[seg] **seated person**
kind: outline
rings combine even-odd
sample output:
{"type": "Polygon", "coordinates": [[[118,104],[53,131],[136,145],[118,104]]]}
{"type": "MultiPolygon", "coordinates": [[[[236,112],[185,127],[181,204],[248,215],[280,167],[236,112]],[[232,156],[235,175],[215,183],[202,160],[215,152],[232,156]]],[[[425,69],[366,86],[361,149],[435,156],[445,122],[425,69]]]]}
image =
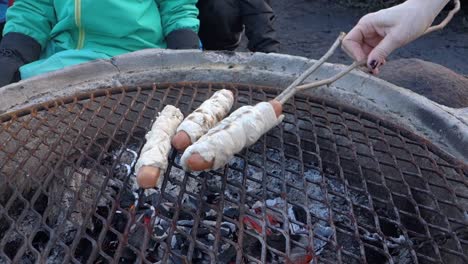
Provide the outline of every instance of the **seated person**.
{"type": "Polygon", "coordinates": [[[279,51],[279,43],[276,38],[276,33],[273,27],[274,13],[269,4],[269,0],[199,0],[197,4],[199,11],[200,27],[199,36],[203,44],[204,49],[209,50],[228,50],[233,51],[238,47],[241,41],[241,36],[245,27],[245,33],[249,41],[248,46],[249,50],[255,52],[264,52],[266,53],[279,51]]]}
{"type": "Polygon", "coordinates": [[[147,48],[196,49],[200,48],[200,42],[197,34],[199,26],[198,13],[196,6],[196,0],[150,0],[128,1],[101,0],[97,1],[89,0],[74,1],[70,0],[57,1],[47,0],[15,0],[14,5],[7,10],[7,20],[0,45],[0,87],[19,80],[97,59],[108,59],[114,56],[147,48]]]}

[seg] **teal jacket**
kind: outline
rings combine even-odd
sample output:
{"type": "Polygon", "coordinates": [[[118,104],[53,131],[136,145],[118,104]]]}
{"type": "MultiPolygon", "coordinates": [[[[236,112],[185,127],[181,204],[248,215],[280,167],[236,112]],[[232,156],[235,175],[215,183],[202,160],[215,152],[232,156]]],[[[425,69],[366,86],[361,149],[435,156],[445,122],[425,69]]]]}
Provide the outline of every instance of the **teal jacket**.
{"type": "Polygon", "coordinates": [[[198,13],[196,6],[197,0],[16,0],[13,6],[8,9],[4,35],[11,32],[22,33],[35,39],[42,47],[41,59],[19,68],[23,79],[69,66],[97,59],[108,59],[114,56],[147,48],[166,48],[166,36],[177,29],[190,29],[197,33],[199,28],[198,13]]]}

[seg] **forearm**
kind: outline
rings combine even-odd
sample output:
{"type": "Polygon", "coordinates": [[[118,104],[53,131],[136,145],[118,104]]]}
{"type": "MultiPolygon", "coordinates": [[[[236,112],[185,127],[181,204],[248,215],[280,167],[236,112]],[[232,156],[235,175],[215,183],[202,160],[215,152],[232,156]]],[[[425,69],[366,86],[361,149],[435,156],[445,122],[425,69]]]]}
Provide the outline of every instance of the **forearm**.
{"type": "Polygon", "coordinates": [[[435,18],[442,10],[451,0],[407,0],[404,4],[409,4],[417,6],[421,8],[421,10],[425,10],[430,14],[432,18],[435,18]]]}

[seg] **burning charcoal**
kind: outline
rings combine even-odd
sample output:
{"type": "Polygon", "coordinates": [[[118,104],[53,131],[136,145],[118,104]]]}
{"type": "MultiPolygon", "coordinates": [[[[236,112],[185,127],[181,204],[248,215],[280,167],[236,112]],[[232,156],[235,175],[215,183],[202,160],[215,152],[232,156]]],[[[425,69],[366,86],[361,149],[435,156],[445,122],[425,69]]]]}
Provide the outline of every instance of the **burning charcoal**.
{"type": "Polygon", "coordinates": [[[321,238],[315,238],[314,241],[314,250],[316,255],[319,255],[327,244],[327,241],[322,240],[324,239],[324,238],[328,240],[333,236],[333,229],[327,226],[324,226],[320,224],[318,224],[314,229],[314,233],[317,235],[321,236],[321,238]]]}
{"type": "Polygon", "coordinates": [[[237,228],[235,224],[228,222],[223,222],[222,224],[221,222],[221,227],[225,227],[225,228],[229,229],[230,234],[232,234],[236,232],[237,228]]]}
{"type": "Polygon", "coordinates": [[[236,156],[232,159],[231,159],[229,163],[230,167],[238,169],[243,169],[244,165],[244,160],[236,156]]]}
{"type": "Polygon", "coordinates": [[[136,198],[136,194],[129,189],[128,188],[124,188],[121,192],[120,201],[120,208],[127,209],[128,209],[132,206],[135,205],[136,198]]]}
{"type": "Polygon", "coordinates": [[[379,234],[375,233],[371,233],[365,229],[364,228],[360,228],[360,230],[363,234],[362,237],[366,240],[373,242],[379,242],[383,240],[381,236],[379,234]]]}
{"type": "Polygon", "coordinates": [[[210,233],[210,230],[208,228],[204,227],[199,227],[197,230],[197,237],[203,237],[210,233]]]}
{"type": "Polygon", "coordinates": [[[312,215],[313,216],[322,219],[328,219],[329,215],[329,209],[325,203],[313,200],[312,199],[309,203],[309,210],[312,215]]]}
{"type": "Polygon", "coordinates": [[[125,230],[128,220],[126,216],[120,211],[116,211],[112,221],[112,226],[118,231],[123,233],[124,229],[125,230]]]}
{"type": "Polygon", "coordinates": [[[226,243],[226,244],[221,245],[221,251],[218,255],[218,259],[219,263],[223,264],[234,263],[236,259],[236,253],[237,255],[236,249],[232,246],[230,244],[226,243]]]}
{"type": "Polygon", "coordinates": [[[220,193],[210,193],[206,195],[206,200],[205,200],[207,204],[216,205],[219,203],[220,195],[220,193]]]}
{"type": "Polygon", "coordinates": [[[244,237],[243,245],[243,249],[245,253],[255,257],[258,259],[262,250],[262,245],[260,241],[256,238],[248,234],[247,233],[244,237]]]}
{"type": "Polygon", "coordinates": [[[133,150],[129,148],[125,148],[127,149],[121,150],[121,154],[118,160],[121,163],[131,165],[129,166],[133,167],[137,160],[138,156],[138,154],[133,150]]]}
{"type": "Polygon", "coordinates": [[[327,226],[327,227],[321,225],[317,225],[314,231],[316,234],[326,238],[330,238],[333,234],[334,233],[332,228],[327,226]]]}
{"type": "Polygon", "coordinates": [[[160,198],[160,192],[154,192],[148,195],[145,191],[144,202],[150,204],[154,206],[159,202],[160,198]]]}
{"type": "Polygon", "coordinates": [[[177,224],[178,226],[193,227],[194,223],[194,220],[180,220],[176,222],[178,223],[177,224]]]}
{"type": "Polygon", "coordinates": [[[389,238],[390,241],[386,240],[385,242],[388,247],[391,248],[399,248],[405,245],[409,244],[404,235],[400,235],[398,238],[390,237],[389,238]]]}
{"type": "Polygon", "coordinates": [[[63,263],[65,259],[66,255],[65,251],[62,247],[58,246],[54,247],[52,247],[52,249],[47,259],[47,263],[54,264],[63,263]]]}
{"type": "MultiPolygon", "coordinates": [[[[307,234],[308,232],[308,231],[299,225],[294,223],[290,223],[290,230],[292,234],[298,234],[303,233],[307,234]]],[[[296,215],[294,210],[292,206],[289,206],[288,211],[288,216],[290,220],[298,221],[297,220],[296,215]]]]}
{"type": "Polygon", "coordinates": [[[267,242],[269,246],[283,252],[285,252],[286,242],[286,240],[284,236],[280,233],[276,234],[272,234],[268,236],[267,242]]]}
{"type": "MultiPolygon", "coordinates": [[[[247,171],[247,175],[252,178],[261,182],[261,181],[263,177],[263,170],[254,166],[248,165],[247,171]]],[[[261,184],[259,183],[255,183],[251,185],[253,186],[247,186],[253,188],[258,188],[259,191],[261,191],[261,184]]]]}
{"type": "Polygon", "coordinates": [[[145,229],[140,226],[139,226],[133,230],[129,235],[128,242],[129,244],[136,248],[140,248],[141,244],[143,243],[142,238],[144,237],[145,229]]]}
{"type": "Polygon", "coordinates": [[[216,220],[217,216],[217,215],[216,211],[210,208],[206,208],[209,210],[206,210],[205,215],[205,219],[208,220],[216,220]]]}
{"type": "Polygon", "coordinates": [[[318,184],[322,182],[322,176],[318,170],[312,169],[311,168],[305,171],[304,172],[304,177],[305,177],[307,181],[318,184]]]}
{"type": "Polygon", "coordinates": [[[238,208],[231,207],[231,208],[224,209],[223,214],[223,215],[232,219],[238,219],[240,213],[238,208]]]}
{"type": "Polygon", "coordinates": [[[230,228],[222,226],[221,226],[219,230],[220,230],[221,235],[224,237],[229,237],[231,234],[232,233],[230,228]]]}
{"type": "Polygon", "coordinates": [[[301,264],[310,264],[314,257],[314,255],[311,251],[311,253],[297,254],[291,254],[289,261],[290,263],[301,264]]]}
{"type": "Polygon", "coordinates": [[[129,165],[125,164],[117,164],[114,169],[113,172],[115,178],[122,180],[122,181],[126,179],[130,173],[131,172],[131,168],[129,165]]]}
{"type": "Polygon", "coordinates": [[[203,259],[203,255],[201,251],[197,249],[194,249],[193,258],[194,259],[199,260],[203,259]]]}
{"type": "Polygon", "coordinates": [[[281,161],[281,152],[279,150],[271,148],[268,148],[266,153],[267,157],[273,160],[277,161],[281,161]]]}
{"type": "Polygon", "coordinates": [[[119,260],[119,263],[135,263],[137,257],[134,252],[130,249],[129,248],[125,248],[119,260]]]}
{"type": "Polygon", "coordinates": [[[171,248],[174,249],[180,249],[183,243],[181,237],[182,236],[178,234],[174,234],[171,239],[171,248]]]}
{"type": "Polygon", "coordinates": [[[153,238],[157,240],[162,240],[166,238],[167,238],[168,234],[166,232],[167,229],[163,229],[162,227],[158,226],[156,226],[153,230],[153,238]]]}
{"type": "Polygon", "coordinates": [[[215,227],[216,225],[216,221],[203,220],[202,223],[207,226],[215,227]]]}
{"type": "MultiPolygon", "coordinates": [[[[255,230],[258,234],[262,234],[263,230],[262,224],[257,221],[257,220],[253,218],[248,216],[244,216],[243,218],[243,222],[245,226],[249,229],[251,229],[255,230]]],[[[271,235],[271,229],[267,229],[266,232],[267,235],[271,235]]]]}
{"type": "Polygon", "coordinates": [[[297,221],[298,221],[305,224],[306,222],[307,224],[307,212],[301,207],[293,205],[292,208],[296,217],[297,221]]]}
{"type": "Polygon", "coordinates": [[[182,220],[192,220],[193,218],[193,216],[187,212],[183,210],[181,210],[179,214],[179,219],[182,220]]]}
{"type": "Polygon", "coordinates": [[[182,200],[182,204],[187,207],[193,210],[193,211],[197,211],[198,207],[198,201],[193,197],[186,194],[184,194],[184,196],[182,200]]]}

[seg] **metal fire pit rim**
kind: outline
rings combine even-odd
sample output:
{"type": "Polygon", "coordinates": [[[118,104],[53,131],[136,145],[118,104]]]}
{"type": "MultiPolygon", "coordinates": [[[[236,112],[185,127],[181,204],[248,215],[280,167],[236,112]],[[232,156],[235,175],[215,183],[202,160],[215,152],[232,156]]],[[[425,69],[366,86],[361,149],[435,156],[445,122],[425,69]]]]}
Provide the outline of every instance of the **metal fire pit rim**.
{"type": "MultiPolygon", "coordinates": [[[[282,89],[269,86],[237,83],[213,82],[198,82],[175,82],[156,83],[144,85],[100,88],[79,92],[73,95],[61,97],[44,102],[35,104],[6,113],[0,114],[0,125],[4,123],[15,119],[21,117],[39,112],[46,111],[51,108],[57,107],[79,101],[127,92],[132,92],[140,90],[144,91],[153,89],[153,87],[164,89],[179,85],[193,85],[197,86],[202,85],[225,86],[229,89],[229,86],[241,87],[246,88],[251,87],[276,93],[282,89]]],[[[430,148],[430,150],[442,158],[457,166],[461,169],[468,172],[468,164],[459,159],[422,136],[410,131],[404,127],[388,120],[383,119],[377,115],[357,109],[359,108],[334,101],[328,98],[320,98],[311,94],[299,93],[294,97],[294,101],[298,98],[327,106],[331,106],[337,109],[357,115],[363,118],[377,123],[382,126],[398,131],[407,137],[430,148]]]]}

